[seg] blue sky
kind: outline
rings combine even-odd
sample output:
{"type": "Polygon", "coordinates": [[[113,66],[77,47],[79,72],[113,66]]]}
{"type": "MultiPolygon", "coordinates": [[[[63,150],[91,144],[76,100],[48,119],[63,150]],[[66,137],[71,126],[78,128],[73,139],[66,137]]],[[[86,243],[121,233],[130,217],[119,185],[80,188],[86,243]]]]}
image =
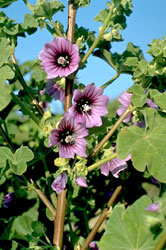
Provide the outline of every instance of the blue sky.
{"type": "MultiPolygon", "coordinates": [[[[166,17],[165,13],[166,9],[166,0],[133,0],[133,12],[127,19],[127,28],[121,32],[124,41],[119,43],[115,42],[112,45],[112,51],[115,52],[122,53],[126,48],[128,42],[132,42],[134,45],[139,46],[143,51],[146,59],[150,61],[150,56],[146,52],[148,48],[147,44],[151,43],[153,38],[162,39],[162,35],[166,35],[166,17]]],[[[88,60],[88,64],[86,68],[78,73],[78,80],[86,85],[92,82],[99,86],[111,79],[115,74],[114,70],[101,59],[91,56],[88,60]]],[[[35,59],[45,43],[52,40],[52,37],[47,30],[43,30],[25,38],[19,38],[18,46],[16,49],[16,57],[19,61],[21,63],[27,60],[35,59]]],[[[77,15],[76,22],[79,26],[83,26],[98,33],[100,23],[94,21],[94,17],[103,9],[106,7],[106,0],[91,0],[91,3],[89,7],[79,8],[77,15]]],[[[125,75],[123,74],[111,85],[105,90],[105,94],[110,96],[111,99],[118,97],[120,93],[132,85],[131,76],[125,75]]],[[[1,9],[10,17],[19,22],[23,22],[25,14],[30,12],[23,2],[22,0],[18,0],[7,8],[1,9]]],[[[67,27],[67,0],[61,0],[66,7],[65,11],[54,16],[54,20],[58,20],[62,22],[65,28],[67,27]]],[[[30,3],[34,5],[37,1],[31,0],[30,3]]]]}

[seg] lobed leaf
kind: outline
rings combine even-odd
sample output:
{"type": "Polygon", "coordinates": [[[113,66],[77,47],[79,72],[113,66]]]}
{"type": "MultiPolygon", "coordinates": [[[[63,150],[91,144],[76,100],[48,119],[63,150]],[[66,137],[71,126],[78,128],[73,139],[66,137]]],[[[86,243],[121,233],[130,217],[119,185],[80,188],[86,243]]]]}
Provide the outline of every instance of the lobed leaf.
{"type": "Polygon", "coordinates": [[[50,2],[46,2],[41,4],[37,6],[35,6],[34,11],[34,16],[37,17],[44,17],[46,19],[51,19],[53,15],[57,13],[59,11],[63,11],[64,7],[64,6],[61,2],[57,1],[55,1],[51,0],[50,2]]]}
{"type": "Polygon", "coordinates": [[[0,66],[2,66],[8,59],[10,55],[11,51],[11,49],[9,45],[9,41],[5,38],[1,38],[0,41],[0,49],[1,53],[0,60],[0,66]]]}
{"type": "Polygon", "coordinates": [[[134,106],[138,107],[142,107],[146,102],[146,93],[145,95],[144,90],[140,85],[136,84],[134,85],[128,89],[128,92],[131,92],[132,94],[131,100],[134,105],[134,106]]]}
{"type": "Polygon", "coordinates": [[[115,250],[131,250],[135,249],[140,250],[153,250],[155,246],[156,241],[154,240],[154,236],[148,227],[145,218],[146,213],[145,209],[152,201],[146,196],[144,196],[139,199],[130,207],[125,210],[124,205],[117,205],[114,209],[110,217],[107,222],[107,228],[99,243],[100,250],[106,250],[104,249],[115,250]]]}
{"type": "Polygon", "coordinates": [[[157,90],[154,89],[150,90],[150,95],[152,99],[153,97],[154,102],[162,109],[166,109],[166,92],[162,93],[161,93],[157,90]]]}
{"type": "Polygon", "coordinates": [[[124,159],[127,155],[131,154],[132,158],[133,166],[139,171],[145,171],[146,167],[151,175],[155,178],[162,182],[166,182],[166,150],[165,144],[166,138],[166,117],[159,115],[155,109],[151,108],[146,108],[143,113],[144,113],[146,124],[146,128],[142,129],[136,126],[126,127],[122,129],[118,136],[117,143],[117,150],[119,159],[124,159]]]}

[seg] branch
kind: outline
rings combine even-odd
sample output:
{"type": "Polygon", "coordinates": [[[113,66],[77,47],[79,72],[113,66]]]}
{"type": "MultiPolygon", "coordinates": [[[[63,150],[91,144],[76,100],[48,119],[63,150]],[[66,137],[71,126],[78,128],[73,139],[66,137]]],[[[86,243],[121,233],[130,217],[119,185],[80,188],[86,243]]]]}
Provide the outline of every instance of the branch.
{"type": "Polygon", "coordinates": [[[11,58],[16,70],[17,73],[18,71],[18,79],[20,83],[28,95],[31,101],[35,106],[41,116],[43,116],[44,111],[43,111],[42,107],[41,107],[36,99],[29,90],[29,89],[25,81],[19,68],[16,61],[14,54],[14,44],[12,50],[13,50],[11,54],[11,58]]]}
{"type": "Polygon", "coordinates": [[[95,48],[96,48],[104,33],[107,28],[108,24],[110,20],[110,18],[112,14],[113,10],[115,6],[113,3],[110,9],[107,17],[102,28],[101,29],[98,36],[95,41],[94,41],[92,45],[89,49],[87,53],[83,58],[81,62],[81,63],[85,63],[88,58],[95,48]]]}
{"type": "Polygon", "coordinates": [[[93,240],[101,225],[107,217],[109,213],[110,207],[112,206],[120,192],[121,192],[122,188],[121,184],[120,186],[118,186],[115,190],[113,194],[108,202],[106,207],[101,214],[94,227],[86,239],[83,246],[82,246],[81,250],[85,250],[89,248],[88,247],[91,241],[93,240]]]}
{"type": "MultiPolygon", "coordinates": [[[[66,189],[61,192],[63,193],[58,194],[57,203],[57,212],[54,221],[54,231],[53,244],[61,249],[62,249],[63,241],[63,234],[64,228],[65,214],[67,201],[66,200],[66,195],[67,191],[66,189]]],[[[76,10],[73,5],[74,4],[69,4],[68,7],[68,28],[67,37],[73,44],[74,38],[75,19],[76,17],[76,10]]],[[[72,95],[73,83],[73,79],[66,78],[65,93],[65,100],[64,109],[66,113],[71,106],[72,104],[72,95]]]]}
{"type": "Polygon", "coordinates": [[[50,202],[41,190],[35,187],[35,185],[32,179],[29,181],[31,181],[32,187],[36,192],[45,205],[49,210],[53,216],[53,218],[56,214],[56,211],[50,202]]]}
{"type": "Polygon", "coordinates": [[[120,75],[120,73],[116,73],[116,75],[104,84],[99,88],[105,89],[107,87],[117,79],[120,75]]]}
{"type": "Polygon", "coordinates": [[[109,139],[117,129],[119,126],[123,121],[128,114],[132,112],[135,108],[131,106],[130,105],[121,117],[120,117],[110,130],[106,135],[95,148],[91,154],[89,155],[87,159],[88,159],[88,162],[94,155],[98,154],[97,153],[102,147],[105,143],[105,142],[109,140],[109,139]]]}
{"type": "Polygon", "coordinates": [[[0,123],[0,132],[2,136],[7,143],[7,144],[13,153],[15,152],[15,150],[14,146],[11,141],[9,137],[5,132],[0,123]]]}
{"type": "Polygon", "coordinates": [[[20,106],[20,107],[26,111],[27,115],[29,115],[32,120],[39,126],[42,128],[42,125],[40,121],[31,111],[27,105],[23,102],[12,92],[11,91],[11,95],[12,97],[14,102],[20,106]]]}

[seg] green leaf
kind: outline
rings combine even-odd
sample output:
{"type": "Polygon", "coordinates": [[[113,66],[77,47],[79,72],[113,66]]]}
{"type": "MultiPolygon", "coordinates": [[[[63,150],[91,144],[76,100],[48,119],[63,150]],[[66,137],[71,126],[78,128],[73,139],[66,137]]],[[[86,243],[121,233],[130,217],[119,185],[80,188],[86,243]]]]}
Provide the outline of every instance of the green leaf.
{"type": "Polygon", "coordinates": [[[12,241],[12,246],[11,250],[16,250],[18,246],[18,243],[16,241],[12,241]]]}
{"type": "Polygon", "coordinates": [[[5,38],[1,38],[0,43],[0,49],[1,53],[0,60],[0,66],[2,66],[8,59],[10,55],[11,51],[11,49],[9,45],[9,41],[5,38]]]}
{"type": "Polygon", "coordinates": [[[137,57],[128,57],[124,63],[125,66],[136,66],[138,62],[138,61],[137,57]]]}
{"type": "Polygon", "coordinates": [[[107,250],[105,249],[114,250],[142,250],[153,250],[155,246],[156,241],[154,240],[154,236],[148,227],[145,218],[146,213],[145,208],[152,202],[147,196],[143,196],[138,200],[130,207],[125,210],[124,205],[117,205],[114,209],[111,216],[107,222],[107,228],[99,243],[100,250],[107,250]]]}
{"type": "Polygon", "coordinates": [[[96,50],[94,53],[94,55],[103,59],[104,60],[112,67],[117,71],[120,73],[124,73],[133,74],[134,71],[136,66],[137,66],[136,62],[137,60],[137,64],[143,57],[143,54],[139,47],[138,46],[134,46],[132,43],[128,43],[126,50],[121,54],[116,53],[112,53],[109,51],[105,49],[96,50]]]}
{"type": "Polygon", "coordinates": [[[11,90],[9,86],[10,85],[4,84],[6,83],[1,82],[0,87],[0,93],[2,93],[3,93],[3,95],[1,94],[0,97],[0,111],[1,111],[9,104],[11,100],[11,95],[10,97],[11,90]]]}
{"type": "Polygon", "coordinates": [[[21,146],[20,148],[16,150],[15,155],[15,157],[16,163],[25,162],[31,161],[34,157],[34,155],[32,151],[33,150],[31,150],[26,146],[21,146]]]}
{"type": "Polygon", "coordinates": [[[13,172],[18,175],[22,175],[26,170],[27,169],[27,165],[26,162],[30,161],[34,158],[34,154],[33,154],[32,150],[31,150],[26,146],[22,146],[18,149],[17,149],[14,155],[14,160],[12,161],[10,161],[10,166],[13,172]]]}
{"type": "Polygon", "coordinates": [[[34,232],[35,236],[43,236],[45,232],[44,224],[39,221],[33,221],[31,225],[34,232]]]}
{"type": "Polygon", "coordinates": [[[24,29],[33,28],[37,28],[38,26],[38,22],[34,17],[33,15],[27,14],[26,14],[24,18],[24,22],[22,26],[24,29]]]}
{"type": "Polygon", "coordinates": [[[51,1],[46,3],[46,2],[41,4],[34,9],[34,16],[37,17],[44,17],[46,19],[51,19],[54,14],[55,14],[59,11],[63,11],[64,7],[64,6],[61,2],[57,1],[55,1],[51,0],[51,1]]]}
{"type": "Polygon", "coordinates": [[[150,91],[150,95],[151,97],[158,106],[162,109],[166,109],[166,92],[162,93],[161,93],[157,90],[153,89],[151,90],[150,91]]]}
{"type": "Polygon", "coordinates": [[[144,90],[140,85],[136,84],[134,85],[128,89],[128,93],[129,92],[133,93],[131,99],[131,100],[134,105],[134,106],[138,107],[142,107],[146,102],[146,98],[147,99],[145,94],[144,91],[144,90]]]}
{"type": "Polygon", "coordinates": [[[122,129],[118,136],[117,143],[117,150],[119,159],[123,159],[131,153],[133,165],[138,171],[145,171],[146,167],[147,167],[150,174],[155,178],[162,182],[166,182],[166,150],[165,144],[166,140],[166,118],[159,115],[155,109],[151,108],[146,108],[143,113],[144,113],[146,124],[146,128],[142,129],[136,126],[126,127],[122,129]]]}
{"type": "Polygon", "coordinates": [[[12,161],[13,159],[13,154],[9,148],[1,146],[0,149],[0,162],[4,162],[8,159],[12,161]]]}
{"type": "Polygon", "coordinates": [[[69,4],[71,4],[75,5],[76,8],[89,6],[90,2],[90,0],[69,0],[69,2],[68,0],[69,4]]]}
{"type": "Polygon", "coordinates": [[[18,0],[0,0],[0,8],[5,7],[7,7],[14,2],[18,0]]]}
{"type": "Polygon", "coordinates": [[[33,231],[31,225],[33,221],[37,221],[38,217],[38,212],[36,208],[36,206],[35,206],[31,208],[26,212],[25,212],[21,215],[16,218],[13,224],[11,232],[11,238],[16,239],[24,239],[25,236],[29,234],[30,236],[33,231]]]}
{"type": "Polygon", "coordinates": [[[7,65],[6,65],[0,68],[0,81],[3,82],[4,82],[8,79],[13,79],[15,74],[14,73],[12,69],[7,65]]]}

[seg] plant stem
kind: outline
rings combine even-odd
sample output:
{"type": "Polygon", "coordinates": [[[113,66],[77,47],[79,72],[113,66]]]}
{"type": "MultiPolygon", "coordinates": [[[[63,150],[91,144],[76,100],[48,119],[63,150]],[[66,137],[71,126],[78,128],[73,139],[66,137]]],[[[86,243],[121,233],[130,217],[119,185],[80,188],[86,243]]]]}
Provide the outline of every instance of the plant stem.
{"type": "Polygon", "coordinates": [[[40,120],[39,121],[38,117],[35,116],[27,106],[27,105],[20,100],[13,92],[11,92],[11,96],[12,96],[14,102],[20,106],[20,107],[26,111],[27,115],[29,115],[32,120],[39,126],[42,128],[42,126],[40,120]]]}
{"type": "Polygon", "coordinates": [[[164,230],[160,235],[156,245],[154,249],[155,250],[159,250],[163,249],[163,247],[166,241],[166,234],[164,230]]]}
{"type": "Polygon", "coordinates": [[[36,192],[41,200],[42,200],[45,205],[49,210],[54,217],[56,215],[56,211],[50,202],[41,190],[35,187],[35,185],[32,179],[30,180],[33,188],[36,192]]]}
{"type": "Polygon", "coordinates": [[[115,200],[121,191],[122,190],[122,186],[121,185],[117,187],[114,192],[107,204],[106,209],[105,207],[101,214],[95,225],[90,233],[86,239],[83,246],[82,246],[81,250],[86,250],[88,247],[90,243],[94,238],[96,234],[98,231],[98,230],[103,222],[107,217],[109,213],[110,208],[113,204],[115,201],[115,200]]]}
{"type": "Polygon", "coordinates": [[[65,219],[66,205],[67,204],[66,197],[67,189],[65,189],[59,194],[58,195],[57,206],[56,215],[54,221],[54,230],[53,245],[60,247],[58,248],[61,249],[62,249],[63,244],[63,240],[64,224],[65,219]]]}
{"type": "Polygon", "coordinates": [[[64,37],[63,33],[57,28],[59,27],[56,27],[56,26],[52,18],[51,17],[50,22],[55,31],[57,35],[57,36],[62,37],[64,37]]]}
{"type": "Polygon", "coordinates": [[[34,13],[33,9],[31,5],[27,0],[23,0],[23,1],[32,13],[34,13]]]}
{"type": "Polygon", "coordinates": [[[108,157],[96,162],[96,163],[93,164],[88,167],[88,172],[89,172],[100,166],[105,163],[112,160],[113,159],[117,157],[117,153],[113,153],[115,154],[112,154],[108,157]]]}
{"type": "Polygon", "coordinates": [[[18,79],[20,83],[28,95],[31,101],[35,106],[41,116],[43,116],[44,111],[43,111],[42,107],[41,107],[36,99],[29,90],[29,89],[26,83],[18,66],[14,55],[14,51],[15,47],[14,48],[14,44],[13,42],[12,49],[11,58],[14,65],[17,73],[18,73],[18,79]]]}
{"type": "Polygon", "coordinates": [[[99,88],[105,89],[107,87],[117,79],[120,75],[120,73],[116,73],[116,75],[104,84],[99,88]]]}
{"type": "Polygon", "coordinates": [[[101,148],[105,143],[105,142],[109,140],[109,139],[117,129],[119,126],[123,121],[127,115],[135,109],[135,107],[132,107],[130,104],[129,106],[122,116],[120,117],[110,130],[106,135],[95,148],[91,154],[89,155],[87,159],[90,160],[101,148]]]}
{"type": "MultiPolygon", "coordinates": [[[[67,190],[66,189],[61,192],[63,193],[58,194],[57,203],[57,208],[56,215],[54,221],[54,229],[53,244],[61,249],[62,249],[63,241],[64,223],[65,219],[66,205],[67,204],[66,197],[67,190]]],[[[68,28],[67,37],[73,44],[74,38],[75,19],[76,17],[76,10],[73,5],[74,4],[69,4],[68,7],[68,28]]],[[[72,104],[72,95],[73,83],[73,79],[66,78],[65,93],[65,100],[64,109],[66,113],[71,106],[72,104]]]]}
{"type": "Polygon", "coordinates": [[[44,167],[45,171],[45,175],[48,188],[52,204],[54,205],[55,208],[56,206],[57,201],[56,203],[56,197],[55,192],[52,192],[51,183],[50,177],[50,173],[46,163],[46,160],[44,156],[42,159],[42,160],[44,167]]]}
{"type": "Polygon", "coordinates": [[[13,153],[15,152],[15,149],[9,137],[5,132],[0,123],[0,132],[2,136],[7,143],[7,144],[13,153]]]}
{"type": "Polygon", "coordinates": [[[111,8],[110,9],[107,17],[102,28],[101,29],[98,36],[89,49],[87,53],[83,58],[81,62],[82,64],[85,63],[87,59],[96,47],[101,39],[104,33],[107,28],[108,24],[110,20],[110,18],[112,14],[113,10],[115,6],[115,4],[112,4],[111,8]]]}

